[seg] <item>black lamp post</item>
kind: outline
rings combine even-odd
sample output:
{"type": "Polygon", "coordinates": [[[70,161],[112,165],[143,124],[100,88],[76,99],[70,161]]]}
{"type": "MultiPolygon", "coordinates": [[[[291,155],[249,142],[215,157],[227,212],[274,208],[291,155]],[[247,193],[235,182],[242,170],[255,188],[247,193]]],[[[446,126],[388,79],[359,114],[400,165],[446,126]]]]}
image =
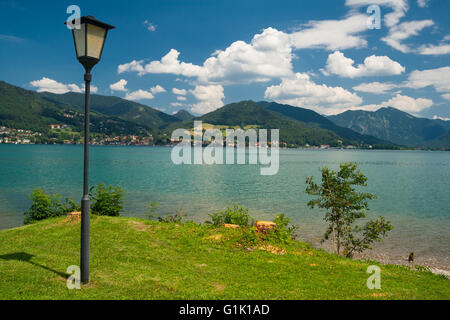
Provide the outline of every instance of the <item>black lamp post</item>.
{"type": "Polygon", "coordinates": [[[90,83],[92,78],[91,73],[92,68],[100,61],[105,41],[107,36],[108,30],[113,29],[114,27],[99,21],[92,16],[80,17],[80,29],[74,28],[72,30],[77,58],[85,69],[85,73],[84,77],[85,83],[85,115],[84,138],[84,177],[83,196],[81,202],[82,211],[81,220],[81,282],[85,284],[89,282],[89,249],[90,227],[90,207],[88,179],[89,159],[89,133],[90,117],[89,113],[90,83]]]}

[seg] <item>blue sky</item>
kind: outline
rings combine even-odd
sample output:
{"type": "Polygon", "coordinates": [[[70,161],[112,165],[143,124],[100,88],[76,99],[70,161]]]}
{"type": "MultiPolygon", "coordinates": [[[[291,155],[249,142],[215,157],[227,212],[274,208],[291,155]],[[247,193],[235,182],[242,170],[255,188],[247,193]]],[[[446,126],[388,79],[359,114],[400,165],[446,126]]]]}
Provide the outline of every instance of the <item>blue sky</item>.
{"type": "Polygon", "coordinates": [[[76,60],[70,32],[63,24],[69,16],[66,12],[68,6],[74,4],[80,7],[82,15],[90,15],[118,27],[109,34],[101,62],[93,69],[93,84],[99,94],[114,95],[139,102],[170,113],[183,109],[199,114],[214,110],[228,103],[249,99],[275,101],[315,110],[323,114],[335,114],[351,109],[376,110],[381,107],[392,106],[418,116],[450,118],[450,23],[448,16],[450,0],[353,0],[283,1],[184,1],[178,0],[156,1],[32,1],[0,0],[0,79],[31,90],[56,92],[82,91],[83,70],[76,60]],[[373,13],[366,13],[371,4],[380,7],[381,29],[368,28],[367,21],[373,13]]]}

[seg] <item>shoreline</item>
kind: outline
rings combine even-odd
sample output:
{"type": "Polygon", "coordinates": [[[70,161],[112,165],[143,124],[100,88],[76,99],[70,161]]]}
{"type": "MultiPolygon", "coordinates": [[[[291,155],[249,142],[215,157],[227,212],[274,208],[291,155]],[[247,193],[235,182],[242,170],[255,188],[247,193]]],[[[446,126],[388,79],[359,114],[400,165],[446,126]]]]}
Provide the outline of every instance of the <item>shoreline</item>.
{"type": "MultiPolygon", "coordinates": [[[[379,148],[375,147],[371,148],[357,147],[353,148],[341,147],[335,147],[321,148],[317,146],[315,147],[307,147],[299,146],[297,147],[288,147],[278,148],[281,150],[289,150],[312,151],[380,151],[419,151],[446,152],[450,152],[450,148],[418,148],[410,147],[388,148],[379,148]]],[[[168,148],[166,147],[173,148],[177,144],[148,144],[150,145],[142,144],[90,144],[90,147],[130,147],[151,148],[155,147],[168,148]]],[[[82,143],[37,143],[0,143],[0,145],[18,145],[25,146],[23,145],[31,146],[35,145],[40,146],[83,146],[82,143]]],[[[247,145],[245,148],[246,149],[250,148],[247,145]]],[[[202,146],[203,149],[207,146],[202,146]]]]}
{"type": "MultiPolygon", "coordinates": [[[[410,267],[407,254],[403,256],[381,249],[383,248],[376,248],[360,253],[356,253],[352,259],[352,260],[375,261],[383,265],[394,265],[410,267]]],[[[427,268],[432,274],[443,275],[450,279],[450,257],[439,258],[431,256],[429,257],[422,257],[420,256],[415,258],[414,266],[418,267],[418,266],[427,268]]],[[[298,239],[301,241],[309,243],[314,249],[321,249],[329,253],[332,253],[332,246],[330,242],[325,242],[321,245],[320,241],[309,241],[306,239],[298,239]]]]}

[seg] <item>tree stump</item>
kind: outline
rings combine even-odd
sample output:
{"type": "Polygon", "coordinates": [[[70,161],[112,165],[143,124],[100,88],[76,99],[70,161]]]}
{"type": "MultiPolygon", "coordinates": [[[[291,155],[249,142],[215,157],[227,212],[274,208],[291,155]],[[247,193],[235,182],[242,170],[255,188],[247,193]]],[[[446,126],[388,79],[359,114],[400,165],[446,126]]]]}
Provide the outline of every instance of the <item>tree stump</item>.
{"type": "Polygon", "coordinates": [[[74,211],[76,212],[71,212],[67,213],[66,217],[67,217],[66,219],[70,221],[77,221],[81,220],[81,212],[74,211]]]}
{"type": "Polygon", "coordinates": [[[269,230],[275,229],[277,225],[276,224],[276,223],[269,221],[259,221],[257,222],[256,223],[256,227],[259,233],[265,233],[269,230]]]}

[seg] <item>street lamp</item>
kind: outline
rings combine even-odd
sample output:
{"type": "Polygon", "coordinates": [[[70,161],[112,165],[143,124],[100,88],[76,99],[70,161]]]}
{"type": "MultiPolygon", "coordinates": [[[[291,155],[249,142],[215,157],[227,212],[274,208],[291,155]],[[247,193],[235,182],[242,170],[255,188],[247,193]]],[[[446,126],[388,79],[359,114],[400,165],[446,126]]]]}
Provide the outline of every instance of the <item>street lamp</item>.
{"type": "Polygon", "coordinates": [[[96,20],[93,16],[80,17],[80,26],[72,28],[72,32],[78,61],[82,64],[85,69],[85,73],[84,77],[85,83],[85,113],[84,136],[84,177],[83,196],[81,202],[82,211],[81,220],[81,282],[85,284],[89,282],[89,249],[90,227],[90,207],[88,179],[89,159],[89,131],[90,117],[89,113],[90,83],[92,78],[91,71],[94,66],[100,61],[108,30],[115,28],[112,26],[96,20]]]}

